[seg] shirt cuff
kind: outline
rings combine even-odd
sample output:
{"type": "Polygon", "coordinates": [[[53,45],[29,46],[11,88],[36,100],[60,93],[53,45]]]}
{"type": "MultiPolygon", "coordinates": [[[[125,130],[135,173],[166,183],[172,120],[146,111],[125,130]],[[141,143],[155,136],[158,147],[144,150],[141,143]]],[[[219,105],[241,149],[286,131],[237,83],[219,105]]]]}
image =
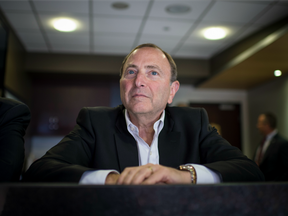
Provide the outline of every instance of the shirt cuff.
{"type": "Polygon", "coordinates": [[[107,177],[109,173],[114,172],[120,174],[118,171],[114,170],[98,170],[96,171],[87,171],[83,173],[79,182],[79,184],[95,184],[104,185],[105,183],[106,177],[107,177]]]}
{"type": "Polygon", "coordinates": [[[208,168],[202,165],[196,164],[186,164],[188,165],[192,165],[194,168],[196,172],[197,177],[197,181],[196,184],[210,184],[221,183],[221,181],[219,175],[215,172],[208,168]]]}

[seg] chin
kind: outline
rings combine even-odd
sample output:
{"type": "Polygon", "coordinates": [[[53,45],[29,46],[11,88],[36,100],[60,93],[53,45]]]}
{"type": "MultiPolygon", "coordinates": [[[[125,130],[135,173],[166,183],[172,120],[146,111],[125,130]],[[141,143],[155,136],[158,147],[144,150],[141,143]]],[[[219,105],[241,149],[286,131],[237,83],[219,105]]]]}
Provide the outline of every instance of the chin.
{"type": "Polygon", "coordinates": [[[131,111],[135,114],[145,114],[150,112],[150,110],[146,109],[132,109],[131,111]]]}
{"type": "Polygon", "coordinates": [[[151,110],[150,106],[144,105],[135,105],[131,107],[130,106],[130,111],[136,114],[136,113],[139,114],[144,114],[150,112],[151,110]]]}

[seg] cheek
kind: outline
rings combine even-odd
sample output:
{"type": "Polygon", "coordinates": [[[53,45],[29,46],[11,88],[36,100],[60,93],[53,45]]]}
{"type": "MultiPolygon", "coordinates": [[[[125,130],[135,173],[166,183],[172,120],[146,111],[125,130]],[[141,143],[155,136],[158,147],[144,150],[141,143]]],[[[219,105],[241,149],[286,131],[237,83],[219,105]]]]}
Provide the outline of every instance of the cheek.
{"type": "Polygon", "coordinates": [[[169,97],[170,93],[170,83],[163,85],[162,86],[157,88],[157,92],[161,93],[158,95],[161,95],[161,97],[169,97]]]}
{"type": "Polygon", "coordinates": [[[121,81],[120,84],[120,94],[123,95],[127,95],[129,91],[130,87],[129,86],[129,82],[125,81],[121,81]]]}

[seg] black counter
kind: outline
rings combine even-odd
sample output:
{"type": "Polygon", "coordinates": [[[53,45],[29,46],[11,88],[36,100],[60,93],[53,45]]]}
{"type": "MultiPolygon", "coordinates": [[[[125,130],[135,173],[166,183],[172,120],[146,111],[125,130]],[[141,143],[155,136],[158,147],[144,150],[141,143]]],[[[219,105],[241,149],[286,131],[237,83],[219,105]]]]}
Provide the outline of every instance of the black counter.
{"type": "Polygon", "coordinates": [[[8,215],[16,216],[21,215],[37,215],[41,216],[46,215],[107,215],[126,215],[130,216],[145,215],[149,216],[160,215],[174,216],[183,215],[221,215],[225,216],[232,215],[259,215],[263,216],[268,215],[288,215],[288,183],[233,184],[199,185],[164,185],[142,186],[103,186],[67,184],[22,184],[0,184],[0,210],[3,216],[8,215]]]}

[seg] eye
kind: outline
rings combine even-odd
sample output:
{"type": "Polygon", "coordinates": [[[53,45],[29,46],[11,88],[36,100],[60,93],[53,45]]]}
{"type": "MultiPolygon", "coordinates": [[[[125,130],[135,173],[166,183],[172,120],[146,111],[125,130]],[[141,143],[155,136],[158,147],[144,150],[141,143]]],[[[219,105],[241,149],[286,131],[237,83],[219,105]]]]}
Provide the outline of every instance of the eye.
{"type": "Polygon", "coordinates": [[[136,75],[137,73],[138,72],[132,69],[127,69],[124,75],[124,77],[129,78],[134,78],[136,75]]]}
{"type": "Polygon", "coordinates": [[[157,72],[153,71],[150,73],[154,76],[158,74],[157,72]]]}

